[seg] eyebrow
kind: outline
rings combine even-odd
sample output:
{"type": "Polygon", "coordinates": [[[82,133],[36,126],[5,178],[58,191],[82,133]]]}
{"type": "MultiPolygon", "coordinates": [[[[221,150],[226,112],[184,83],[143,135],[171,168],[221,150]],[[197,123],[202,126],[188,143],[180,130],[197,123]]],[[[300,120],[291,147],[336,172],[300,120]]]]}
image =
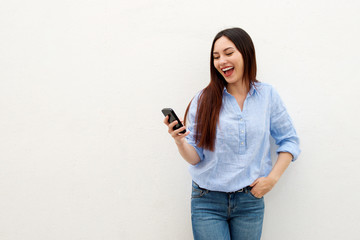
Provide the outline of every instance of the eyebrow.
{"type": "MultiPolygon", "coordinates": [[[[223,50],[224,52],[229,49],[232,48],[233,50],[233,47],[230,47],[226,48],[223,50]]],[[[218,54],[218,52],[213,52],[213,54],[218,54]]]]}

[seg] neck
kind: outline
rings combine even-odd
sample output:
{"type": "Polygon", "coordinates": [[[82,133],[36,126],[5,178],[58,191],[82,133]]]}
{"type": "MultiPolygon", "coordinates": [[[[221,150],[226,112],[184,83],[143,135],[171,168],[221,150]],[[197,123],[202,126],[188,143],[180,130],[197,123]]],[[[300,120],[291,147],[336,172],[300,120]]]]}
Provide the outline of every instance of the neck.
{"type": "Polygon", "coordinates": [[[236,96],[246,96],[249,91],[250,90],[249,85],[246,81],[241,81],[243,82],[232,83],[234,84],[228,84],[227,86],[227,90],[231,95],[236,96]]]}

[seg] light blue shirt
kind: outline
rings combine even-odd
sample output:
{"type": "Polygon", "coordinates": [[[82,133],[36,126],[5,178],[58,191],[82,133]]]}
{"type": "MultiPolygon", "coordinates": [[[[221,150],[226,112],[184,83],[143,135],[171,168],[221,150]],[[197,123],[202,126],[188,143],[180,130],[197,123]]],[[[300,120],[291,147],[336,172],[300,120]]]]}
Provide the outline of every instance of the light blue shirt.
{"type": "Polygon", "coordinates": [[[194,139],[194,121],[196,113],[198,99],[201,92],[196,95],[191,103],[188,115],[188,129],[190,133],[186,138],[188,143],[195,148],[201,160],[197,165],[188,167],[193,180],[201,187],[209,190],[227,192],[232,192],[238,190],[251,184],[259,177],[266,177],[270,172],[272,168],[272,162],[270,154],[270,135],[274,138],[278,147],[277,152],[290,152],[293,156],[292,161],[296,160],[300,152],[299,145],[299,139],[290,117],[279,95],[271,85],[258,82],[256,86],[251,88],[244,102],[242,112],[234,96],[228,93],[226,88],[224,88],[219,120],[216,131],[215,150],[211,151],[196,146],[194,139]]]}

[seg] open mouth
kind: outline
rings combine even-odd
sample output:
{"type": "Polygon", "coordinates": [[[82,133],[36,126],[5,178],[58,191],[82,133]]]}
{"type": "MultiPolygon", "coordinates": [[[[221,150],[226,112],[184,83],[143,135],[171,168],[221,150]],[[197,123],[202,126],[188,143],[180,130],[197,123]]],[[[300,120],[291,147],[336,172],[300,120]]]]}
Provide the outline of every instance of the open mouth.
{"type": "Polygon", "coordinates": [[[223,72],[225,76],[225,77],[229,77],[233,72],[234,71],[234,67],[226,67],[221,69],[223,72]]]}

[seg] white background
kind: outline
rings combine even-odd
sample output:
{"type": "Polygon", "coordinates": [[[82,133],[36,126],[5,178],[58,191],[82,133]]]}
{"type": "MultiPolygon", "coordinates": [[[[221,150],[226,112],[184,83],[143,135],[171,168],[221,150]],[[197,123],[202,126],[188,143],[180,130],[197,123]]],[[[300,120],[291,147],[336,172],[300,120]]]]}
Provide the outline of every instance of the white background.
{"type": "Polygon", "coordinates": [[[212,39],[220,30],[230,27],[241,27],[249,33],[256,47],[259,80],[273,85],[281,95],[292,117],[301,140],[302,153],[297,161],[292,163],[273,190],[265,196],[266,207],[262,240],[359,239],[360,220],[359,193],[360,103],[359,99],[360,82],[360,26],[360,1],[238,1],[188,1],[161,0],[145,1],[93,0],[31,1],[1,1],[0,14],[0,240],[129,239],[192,239],[190,212],[191,179],[187,170],[187,164],[179,155],[176,147],[168,133],[160,109],[172,106],[181,117],[191,98],[209,83],[209,58],[212,39]]]}

